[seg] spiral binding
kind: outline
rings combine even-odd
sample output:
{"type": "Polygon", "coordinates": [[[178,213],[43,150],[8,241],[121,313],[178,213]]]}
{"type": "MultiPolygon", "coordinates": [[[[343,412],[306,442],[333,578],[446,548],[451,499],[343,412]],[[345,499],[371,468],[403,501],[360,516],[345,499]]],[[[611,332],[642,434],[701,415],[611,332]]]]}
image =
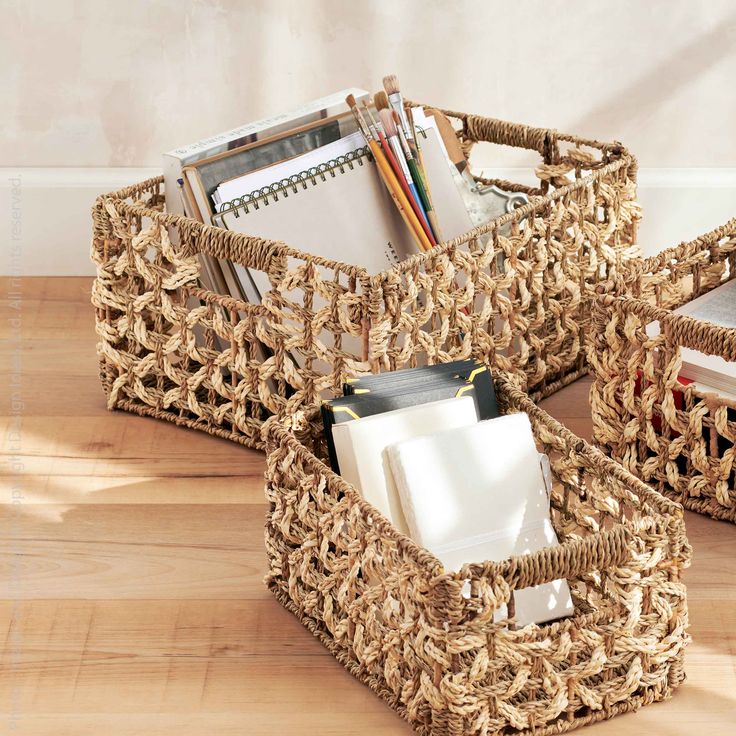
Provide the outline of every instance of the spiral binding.
{"type": "Polygon", "coordinates": [[[280,195],[289,197],[289,191],[296,194],[300,188],[307,189],[309,182],[315,186],[318,178],[326,182],[328,173],[333,179],[338,171],[345,173],[346,167],[352,171],[356,165],[363,166],[365,160],[373,161],[369,147],[365,146],[303,171],[247,194],[224,203],[220,209],[220,214],[234,210],[235,217],[240,217],[239,211],[243,210],[247,214],[251,208],[258,210],[261,205],[267,206],[272,202],[278,201],[280,195]]]}

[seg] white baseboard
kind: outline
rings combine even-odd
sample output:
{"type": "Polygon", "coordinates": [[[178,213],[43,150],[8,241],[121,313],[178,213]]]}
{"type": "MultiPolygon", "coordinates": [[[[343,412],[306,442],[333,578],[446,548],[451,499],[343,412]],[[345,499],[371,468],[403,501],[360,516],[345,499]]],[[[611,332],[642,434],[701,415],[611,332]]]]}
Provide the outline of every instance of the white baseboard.
{"type": "Polygon", "coordinates": [[[156,169],[140,168],[0,168],[0,224],[4,245],[0,262],[0,275],[49,276],[93,275],[95,271],[89,256],[92,231],[91,209],[96,197],[100,194],[116,190],[160,173],[156,169]]]}
{"type": "Polygon", "coordinates": [[[674,169],[644,168],[639,170],[638,183],[638,198],[643,208],[643,216],[639,232],[639,241],[645,255],[653,255],[664,249],[695,238],[721,225],[736,216],[736,168],[690,168],[674,169]]]}
{"type": "MultiPolygon", "coordinates": [[[[0,222],[4,245],[0,262],[0,275],[38,275],[49,276],[92,275],[94,270],[89,258],[89,245],[91,237],[91,208],[96,196],[156,175],[158,170],[147,168],[0,168],[0,222]]],[[[645,254],[653,254],[664,248],[695,237],[736,215],[736,168],[644,168],[639,170],[639,198],[645,212],[639,237],[645,254]]],[[[521,182],[529,181],[531,172],[526,169],[488,169],[487,174],[521,182]]]]}

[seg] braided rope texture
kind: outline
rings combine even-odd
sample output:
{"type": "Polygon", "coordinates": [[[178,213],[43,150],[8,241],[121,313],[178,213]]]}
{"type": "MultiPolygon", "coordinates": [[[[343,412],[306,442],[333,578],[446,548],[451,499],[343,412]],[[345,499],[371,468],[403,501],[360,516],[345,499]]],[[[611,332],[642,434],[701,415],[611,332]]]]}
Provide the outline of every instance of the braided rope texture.
{"type": "Polygon", "coordinates": [[[593,306],[592,338],[589,342],[589,360],[594,379],[590,393],[595,441],[636,476],[688,509],[720,519],[736,522],[736,401],[678,382],[682,364],[681,347],[686,347],[736,362],[736,328],[725,328],[671,312],[678,307],[736,277],[736,218],[693,241],[664,251],[653,258],[633,261],[610,283],[602,286],[593,306]],[[658,321],[661,333],[656,337],[646,335],[647,324],[658,321]]]}
{"type": "Polygon", "coordinates": [[[537,406],[518,387],[518,378],[500,375],[495,387],[503,412],[528,412],[539,448],[550,456],[554,479],[551,508],[560,546],[499,562],[470,563],[455,573],[446,573],[438,560],[399,532],[324,463],[318,416],[306,414],[299,432],[291,431],[274,416],[263,427],[267,446],[266,492],[269,503],[265,533],[269,567],[266,583],[280,602],[302,622],[353,675],[371,688],[419,732],[427,736],[490,736],[494,734],[556,734],[667,698],[684,679],[683,654],[689,639],[686,591],[680,575],[691,558],[681,506],[656,493],[617,464],[567,430],[537,406]],[[503,603],[512,607],[512,591],[561,578],[568,579],[576,614],[548,625],[516,628],[508,621],[494,623],[493,614],[503,603]]]}
{"type": "Polygon", "coordinates": [[[296,422],[305,409],[326,396],[336,394],[347,376],[475,356],[516,375],[534,398],[549,394],[585,373],[584,337],[589,323],[589,301],[596,284],[616,277],[623,261],[637,254],[636,160],[620,145],[579,139],[552,131],[447,111],[458,127],[458,138],[466,150],[492,143],[529,149],[541,157],[536,188],[502,181],[492,182],[529,195],[530,203],[427,253],[419,253],[380,274],[369,274],[365,269],[304,254],[283,243],[250,237],[163,212],[162,180],[156,178],[99,198],[94,205],[92,257],[98,269],[91,298],[96,312],[101,377],[110,407],[162,418],[262,449],[260,426],[272,414],[296,422]],[[257,306],[198,288],[201,254],[228,259],[266,273],[273,287],[257,306]]]}

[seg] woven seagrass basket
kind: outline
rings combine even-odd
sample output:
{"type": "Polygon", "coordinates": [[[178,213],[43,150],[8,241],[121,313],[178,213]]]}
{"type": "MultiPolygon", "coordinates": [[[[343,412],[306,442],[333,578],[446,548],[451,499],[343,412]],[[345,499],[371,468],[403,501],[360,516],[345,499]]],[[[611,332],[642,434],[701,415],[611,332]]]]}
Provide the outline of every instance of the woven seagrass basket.
{"type": "Polygon", "coordinates": [[[585,372],[583,340],[589,319],[589,296],[597,283],[615,276],[622,260],[638,252],[635,236],[638,219],[635,160],[619,143],[605,144],[551,131],[445,110],[458,127],[458,136],[466,151],[489,142],[533,151],[540,155],[537,186],[526,187],[513,182],[482,180],[529,196],[531,202],[481,228],[412,257],[377,275],[362,268],[314,257],[277,242],[254,238],[164,213],[161,177],[98,198],[93,209],[94,232],[92,257],[98,267],[92,297],[96,312],[101,377],[110,407],[162,418],[260,448],[260,428],[267,416],[294,417],[324,396],[335,393],[347,376],[473,356],[517,374],[534,397],[548,394],[585,372]],[[273,287],[259,304],[248,304],[198,287],[199,253],[228,259],[266,273],[273,287]]]}
{"type": "Polygon", "coordinates": [[[720,396],[694,384],[683,385],[680,376],[683,346],[736,362],[736,329],[721,327],[671,312],[676,308],[736,277],[736,219],[695,240],[669,249],[652,258],[632,261],[618,282],[597,298],[593,307],[593,338],[589,341],[590,363],[594,377],[591,399],[595,441],[638,477],[689,509],[721,519],[736,521],[736,398],[720,396]],[[650,322],[659,322],[659,336],[649,337],[644,329],[650,322]]]}
{"type": "Polygon", "coordinates": [[[436,736],[489,736],[493,734],[552,734],[611,717],[669,697],[684,678],[683,653],[689,639],[686,592],[679,575],[690,559],[681,506],[661,496],[547,415],[505,377],[499,377],[495,385],[502,412],[528,412],[539,448],[550,456],[555,483],[552,498],[552,517],[561,545],[500,562],[477,562],[448,575],[435,557],[406,538],[324,463],[324,448],[309,438],[319,436],[319,421],[297,437],[275,418],[266,423],[268,510],[265,536],[270,569],[266,582],[280,602],[301,621],[355,677],[367,684],[421,734],[436,736]],[[507,622],[493,622],[494,611],[510,601],[514,590],[566,577],[573,595],[575,615],[547,625],[515,628],[507,622]]]}

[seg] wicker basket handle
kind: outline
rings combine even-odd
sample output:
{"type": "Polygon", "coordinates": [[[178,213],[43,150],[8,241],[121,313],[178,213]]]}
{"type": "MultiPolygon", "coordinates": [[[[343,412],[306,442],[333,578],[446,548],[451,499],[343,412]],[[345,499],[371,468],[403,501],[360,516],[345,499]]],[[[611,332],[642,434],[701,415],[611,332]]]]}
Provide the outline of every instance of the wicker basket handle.
{"type": "MultiPolygon", "coordinates": [[[[548,163],[556,159],[558,153],[557,142],[558,134],[556,130],[547,128],[540,128],[506,121],[485,116],[460,112],[443,108],[437,108],[444,114],[461,122],[463,127],[461,135],[465,146],[465,154],[469,154],[469,149],[475,142],[484,141],[502,145],[528,149],[537,151],[548,163]]],[[[410,102],[412,105],[421,103],[410,102]]]]}
{"type": "Polygon", "coordinates": [[[278,281],[282,278],[286,270],[286,256],[289,249],[285,243],[246,235],[210,225],[192,222],[192,227],[184,227],[179,221],[178,226],[180,230],[185,229],[186,233],[182,232],[182,242],[186,243],[189,253],[206,253],[217,258],[233,261],[247,268],[253,268],[264,272],[278,281]]]}
{"type": "Polygon", "coordinates": [[[577,540],[546,548],[531,554],[517,556],[501,562],[490,562],[466,565],[453,576],[461,581],[480,577],[503,578],[512,590],[521,589],[550,582],[563,578],[575,579],[591,571],[620,566],[629,559],[632,553],[632,543],[631,532],[621,524],[612,529],[592,535],[582,540],[577,540]]]}
{"type": "Polygon", "coordinates": [[[202,252],[218,258],[230,260],[249,268],[253,268],[267,273],[273,281],[278,282],[286,272],[287,254],[291,251],[284,242],[250,236],[199,222],[174,214],[167,214],[151,208],[142,202],[122,203],[116,194],[99,197],[94,208],[106,208],[116,215],[121,204],[130,211],[143,218],[149,218],[163,227],[178,230],[183,254],[189,257],[202,252]]]}
{"type": "Polygon", "coordinates": [[[590,536],[582,540],[571,541],[530,554],[517,556],[505,561],[465,565],[456,573],[439,575],[429,582],[429,619],[436,625],[447,624],[454,625],[468,617],[467,601],[463,596],[463,590],[469,582],[484,580],[488,585],[494,611],[503,605],[511,605],[514,591],[563,579],[575,580],[596,570],[603,570],[622,565],[632,557],[634,551],[630,531],[622,525],[618,525],[613,529],[590,536]]]}

